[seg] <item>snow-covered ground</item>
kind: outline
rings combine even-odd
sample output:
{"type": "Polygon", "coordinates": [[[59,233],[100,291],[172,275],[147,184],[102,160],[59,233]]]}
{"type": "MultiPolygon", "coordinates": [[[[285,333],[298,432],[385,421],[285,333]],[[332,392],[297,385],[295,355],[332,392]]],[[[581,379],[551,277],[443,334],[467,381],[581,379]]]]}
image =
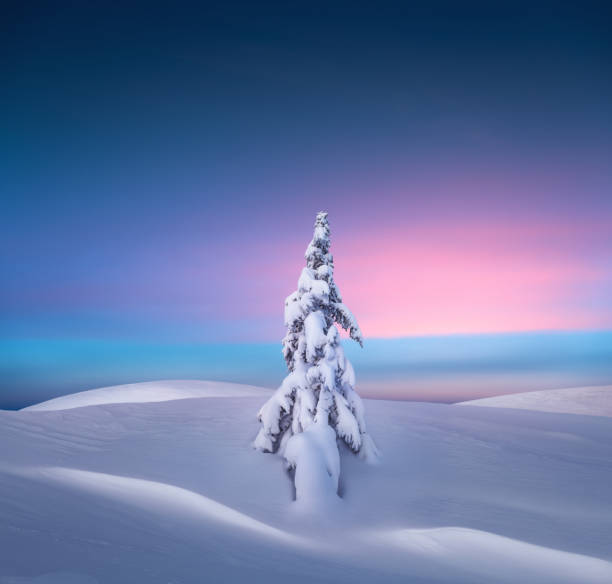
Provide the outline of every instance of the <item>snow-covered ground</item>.
{"type": "Polygon", "coordinates": [[[162,382],[83,392],[23,411],[0,411],[0,583],[27,584],[292,582],[528,583],[612,583],[612,418],[499,408],[366,400],[368,427],[383,455],[378,465],[369,465],[341,449],[340,503],[322,515],[308,515],[292,502],[293,488],[279,457],[254,451],[250,446],[259,426],[255,415],[269,393],[264,389],[228,384],[186,382],[162,382]]]}
{"type": "Polygon", "coordinates": [[[24,408],[24,410],[63,410],[92,405],[99,405],[115,403],[135,403],[168,401],[181,399],[211,397],[252,397],[259,394],[268,398],[271,393],[270,389],[232,383],[213,381],[185,380],[164,380],[152,382],[127,384],[103,388],[66,395],[24,408]]]}
{"type": "Polygon", "coordinates": [[[612,417],[612,386],[598,386],[544,390],[498,396],[463,402],[457,405],[467,405],[523,409],[547,412],[566,413],[612,417]]]}

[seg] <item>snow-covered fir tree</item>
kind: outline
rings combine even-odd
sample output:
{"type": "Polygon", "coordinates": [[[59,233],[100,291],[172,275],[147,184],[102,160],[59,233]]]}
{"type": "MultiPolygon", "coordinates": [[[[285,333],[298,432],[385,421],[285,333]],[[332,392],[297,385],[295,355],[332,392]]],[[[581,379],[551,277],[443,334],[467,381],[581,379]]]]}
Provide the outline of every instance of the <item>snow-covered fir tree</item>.
{"type": "MultiPolygon", "coordinates": [[[[254,442],[255,448],[268,452],[281,452],[291,466],[295,466],[297,449],[290,439],[304,432],[325,431],[327,436],[333,436],[333,453],[326,452],[322,457],[328,459],[327,470],[337,486],[338,465],[328,460],[337,458],[336,436],[342,439],[351,450],[369,461],[376,460],[378,452],[366,429],[363,404],[355,389],[354,369],[344,353],[336,323],[348,332],[351,338],[362,346],[363,340],[357,321],[342,300],[333,278],[333,258],[330,252],[330,231],[326,212],[319,212],[316,218],[313,237],[305,252],[306,264],[298,281],[298,289],[287,298],[285,304],[285,322],[287,333],[283,340],[283,353],[289,372],[279,388],[260,410],[258,416],[261,428],[254,442]]],[[[329,442],[323,449],[329,450],[329,442]]]]}

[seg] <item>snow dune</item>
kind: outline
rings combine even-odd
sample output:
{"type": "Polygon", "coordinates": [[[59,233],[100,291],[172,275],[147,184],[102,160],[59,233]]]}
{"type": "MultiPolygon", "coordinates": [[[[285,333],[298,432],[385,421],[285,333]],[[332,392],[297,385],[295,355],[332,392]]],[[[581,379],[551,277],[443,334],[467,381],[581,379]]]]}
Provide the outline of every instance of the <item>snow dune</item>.
{"type": "Polygon", "coordinates": [[[401,548],[412,554],[426,556],[434,562],[479,578],[486,577],[491,582],[523,582],[542,581],[578,583],[583,582],[606,582],[610,578],[612,565],[608,562],[595,558],[539,546],[478,530],[454,527],[429,529],[409,529],[393,531],[383,535],[384,540],[401,548]]]}
{"type": "Polygon", "coordinates": [[[172,485],[154,481],[61,467],[19,468],[16,473],[46,482],[57,482],[74,489],[88,491],[106,498],[142,508],[148,511],[155,509],[158,513],[172,515],[182,515],[195,521],[202,520],[211,520],[223,525],[228,525],[243,530],[249,530],[263,536],[279,539],[284,543],[299,543],[299,538],[267,525],[233,509],[195,492],[172,485]]]}
{"type": "Polygon", "coordinates": [[[456,405],[468,405],[522,409],[538,411],[612,417],[612,385],[598,386],[544,390],[498,396],[463,402],[456,405]]]}
{"type": "Polygon", "coordinates": [[[143,403],[169,401],[181,399],[212,397],[251,397],[257,395],[269,395],[271,390],[259,387],[232,383],[212,381],[180,380],[165,380],[161,381],[128,384],[85,391],[56,398],[24,408],[22,410],[39,411],[62,410],[97,405],[124,403],[143,403]]]}
{"type": "Polygon", "coordinates": [[[340,495],[331,512],[305,514],[292,500],[293,488],[280,457],[251,450],[251,443],[259,428],[255,413],[270,394],[268,390],[209,382],[161,382],[128,386],[131,397],[124,401],[123,388],[106,388],[63,398],[65,408],[0,411],[0,584],[134,584],[271,582],[357,584],[373,582],[463,584],[609,584],[612,580],[612,437],[612,418],[549,413],[503,408],[457,407],[451,405],[366,400],[369,428],[383,455],[378,465],[370,466],[341,447],[340,495]]]}

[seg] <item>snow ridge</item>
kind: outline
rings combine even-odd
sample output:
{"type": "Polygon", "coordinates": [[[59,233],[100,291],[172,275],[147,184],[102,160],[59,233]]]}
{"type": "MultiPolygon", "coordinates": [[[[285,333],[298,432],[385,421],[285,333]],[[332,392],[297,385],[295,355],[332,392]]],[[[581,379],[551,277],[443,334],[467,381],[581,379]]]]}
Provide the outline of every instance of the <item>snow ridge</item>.
{"type": "Polygon", "coordinates": [[[596,386],[533,391],[492,397],[462,402],[456,405],[511,408],[546,412],[575,414],[612,417],[612,386],[596,386]]]}
{"type": "Polygon", "coordinates": [[[260,395],[268,395],[270,390],[259,387],[225,382],[189,380],[163,380],[161,381],[145,382],[106,387],[63,396],[23,408],[23,411],[46,411],[70,409],[95,405],[126,403],[144,403],[169,401],[181,399],[213,397],[248,397],[260,395]]]}

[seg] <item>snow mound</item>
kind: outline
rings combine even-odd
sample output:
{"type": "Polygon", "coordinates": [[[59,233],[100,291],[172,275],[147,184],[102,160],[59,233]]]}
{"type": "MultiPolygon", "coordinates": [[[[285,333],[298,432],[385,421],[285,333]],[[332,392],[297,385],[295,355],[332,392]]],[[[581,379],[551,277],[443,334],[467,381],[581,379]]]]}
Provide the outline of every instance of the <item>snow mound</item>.
{"type": "Polygon", "coordinates": [[[295,471],[295,480],[296,500],[302,509],[312,512],[321,509],[326,510],[338,500],[337,494],[340,471],[340,460],[336,440],[336,435],[333,429],[325,423],[315,422],[301,433],[294,435],[288,440],[284,455],[288,463],[295,471]]]}
{"type": "Polygon", "coordinates": [[[294,536],[256,520],[247,515],[195,492],[169,484],[155,481],[62,467],[35,467],[13,470],[17,474],[47,482],[63,483],[71,489],[88,491],[108,499],[149,510],[154,509],[162,515],[184,516],[196,521],[209,520],[219,524],[253,531],[262,536],[280,539],[284,541],[297,540],[294,536]]]}
{"type": "Polygon", "coordinates": [[[272,390],[260,387],[216,381],[180,380],[163,380],[159,381],[135,383],[108,387],[85,391],[56,398],[24,408],[29,411],[41,411],[64,410],[95,405],[126,403],[138,403],[159,402],[193,398],[230,397],[245,397],[268,396],[272,390]]]}
{"type": "Polygon", "coordinates": [[[612,385],[598,386],[545,390],[497,396],[464,402],[455,405],[468,405],[492,407],[522,409],[546,412],[575,414],[612,417],[612,385]]]}
{"type": "Polygon", "coordinates": [[[427,529],[407,529],[395,530],[384,534],[383,539],[412,553],[428,557],[436,564],[441,564],[458,572],[471,573],[490,582],[497,582],[505,574],[512,573],[511,580],[525,582],[538,581],[571,582],[596,582],[607,583],[612,576],[612,563],[597,558],[540,546],[479,530],[455,527],[427,529]]]}

